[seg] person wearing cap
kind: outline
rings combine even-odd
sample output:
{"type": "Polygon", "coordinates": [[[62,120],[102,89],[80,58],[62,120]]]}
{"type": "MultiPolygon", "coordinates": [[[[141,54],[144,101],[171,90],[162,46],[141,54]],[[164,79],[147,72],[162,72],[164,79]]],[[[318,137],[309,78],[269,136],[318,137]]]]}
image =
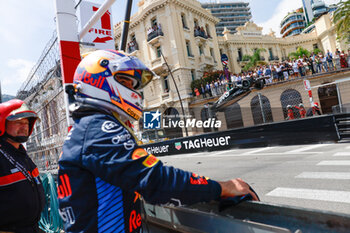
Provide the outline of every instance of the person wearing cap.
{"type": "Polygon", "coordinates": [[[301,102],[299,105],[300,106],[293,106],[300,111],[299,112],[301,118],[305,118],[306,114],[306,111],[304,106],[301,102]]]}
{"type": "Polygon", "coordinates": [[[31,134],[35,123],[38,118],[36,113],[30,110],[24,101],[16,99],[0,104],[0,232],[7,232],[26,233],[39,232],[38,223],[45,201],[44,190],[39,176],[39,172],[37,167],[29,157],[22,143],[26,142],[28,138],[31,134]]]}
{"type": "Polygon", "coordinates": [[[316,102],[315,101],[312,105],[312,107],[308,109],[308,112],[307,110],[306,116],[310,117],[311,116],[315,116],[316,114],[321,115],[320,108],[319,109],[319,104],[316,102]]]}

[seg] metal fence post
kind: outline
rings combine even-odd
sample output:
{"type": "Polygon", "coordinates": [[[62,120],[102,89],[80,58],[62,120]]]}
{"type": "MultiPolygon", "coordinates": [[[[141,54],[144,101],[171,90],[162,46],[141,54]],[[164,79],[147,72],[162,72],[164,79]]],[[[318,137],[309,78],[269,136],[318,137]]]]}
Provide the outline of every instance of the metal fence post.
{"type": "Polygon", "coordinates": [[[338,100],[340,113],[342,113],[343,112],[342,107],[342,103],[340,90],[338,85],[340,84],[338,83],[336,83],[336,87],[338,100]]]}
{"type": "Polygon", "coordinates": [[[262,101],[261,97],[261,93],[259,92],[258,94],[259,102],[261,110],[262,117],[263,119],[263,123],[266,123],[266,120],[264,110],[262,101]]]}

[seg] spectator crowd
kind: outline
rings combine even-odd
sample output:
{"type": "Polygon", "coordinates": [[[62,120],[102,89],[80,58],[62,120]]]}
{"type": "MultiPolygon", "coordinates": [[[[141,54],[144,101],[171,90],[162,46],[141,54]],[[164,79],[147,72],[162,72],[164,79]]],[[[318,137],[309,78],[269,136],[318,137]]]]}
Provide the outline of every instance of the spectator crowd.
{"type": "Polygon", "coordinates": [[[298,59],[287,59],[281,62],[276,62],[257,66],[245,72],[231,74],[229,81],[222,75],[216,80],[202,84],[200,88],[194,88],[194,92],[196,96],[202,95],[203,98],[222,95],[223,93],[234,85],[241,85],[243,80],[254,78],[254,79],[263,78],[266,84],[274,83],[320,73],[332,71],[350,67],[350,48],[347,53],[337,50],[333,53],[328,50],[326,53],[319,52],[318,54],[313,53],[309,56],[304,55],[299,57],[298,59]]]}

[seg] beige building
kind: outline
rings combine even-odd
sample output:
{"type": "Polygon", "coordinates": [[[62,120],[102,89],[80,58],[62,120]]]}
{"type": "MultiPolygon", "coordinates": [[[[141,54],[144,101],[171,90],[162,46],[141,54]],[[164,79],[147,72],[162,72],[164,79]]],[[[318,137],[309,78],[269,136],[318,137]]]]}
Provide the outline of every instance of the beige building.
{"type": "Polygon", "coordinates": [[[344,42],[340,43],[336,40],[336,34],[334,25],[332,23],[330,14],[326,14],[316,21],[314,30],[307,34],[302,34],[295,36],[283,38],[277,38],[274,32],[270,32],[267,36],[262,34],[262,28],[252,22],[248,22],[245,26],[237,28],[237,34],[231,34],[227,31],[224,31],[224,37],[218,37],[218,42],[221,53],[227,53],[229,60],[229,67],[232,72],[239,73],[246,63],[242,59],[244,55],[252,55],[257,48],[263,48],[267,51],[261,53],[261,55],[266,62],[272,62],[281,61],[287,58],[288,54],[294,51],[300,46],[312,52],[316,47],[325,52],[328,50],[334,53],[337,48],[341,50],[346,50],[347,46],[344,42]]]}
{"type": "MultiPolygon", "coordinates": [[[[263,36],[262,28],[250,21],[243,26],[238,28],[236,34],[230,34],[228,30],[223,31],[223,37],[217,37],[215,31],[215,24],[219,21],[210,12],[202,8],[197,0],[144,0],[139,2],[138,12],[131,19],[128,40],[127,52],[139,58],[158,75],[151,84],[144,89],[143,94],[145,99],[144,104],[146,110],[153,110],[158,109],[165,115],[182,114],[179,99],[173,82],[165,64],[166,59],[170,67],[181,97],[185,111],[185,115],[200,118],[208,115],[208,111],[201,112],[206,101],[198,103],[192,95],[191,82],[196,79],[200,79],[206,70],[222,70],[221,59],[221,54],[226,53],[229,59],[228,67],[231,72],[238,73],[245,64],[242,59],[245,54],[252,55],[255,49],[263,47],[266,51],[261,54],[265,62],[276,62],[281,61],[287,57],[289,53],[294,52],[300,46],[311,51],[317,48],[334,52],[336,48],[345,49],[345,44],[340,44],[336,41],[336,37],[330,14],[323,16],[316,22],[315,30],[308,34],[303,34],[286,38],[277,38],[273,32],[263,36]],[[161,54],[163,53],[165,60],[161,54]]],[[[115,25],[116,45],[118,49],[121,38],[122,24],[115,25]]],[[[243,117],[248,120],[241,126],[252,126],[252,117],[243,117]]],[[[199,133],[198,129],[188,128],[190,135],[199,133]]],[[[283,113],[280,117],[275,117],[273,121],[284,119],[283,113]]],[[[178,129],[173,132],[179,136],[183,133],[178,129]]],[[[245,108],[241,111],[251,112],[252,108],[245,108]]],[[[282,92],[283,89],[278,88],[277,92],[282,92]]],[[[221,117],[228,118],[221,113],[221,117]]],[[[225,129],[226,123],[221,128],[225,129]]],[[[224,118],[223,122],[227,122],[224,118]]]]}

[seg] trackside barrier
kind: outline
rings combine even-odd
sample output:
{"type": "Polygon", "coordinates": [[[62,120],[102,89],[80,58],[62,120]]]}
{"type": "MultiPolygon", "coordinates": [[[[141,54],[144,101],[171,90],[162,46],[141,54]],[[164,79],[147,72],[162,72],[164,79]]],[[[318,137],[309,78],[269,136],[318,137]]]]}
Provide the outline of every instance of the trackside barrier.
{"type": "Polygon", "coordinates": [[[145,232],[157,233],[162,232],[241,232],[261,233],[263,232],[284,233],[290,232],[301,233],[305,232],[312,233],[333,232],[342,233],[349,232],[350,226],[350,215],[345,215],[329,212],[324,212],[317,210],[300,208],[262,203],[250,202],[245,202],[233,207],[231,207],[221,212],[218,211],[218,202],[206,204],[199,204],[187,207],[158,206],[144,203],[144,214],[143,218],[145,225],[145,232]]]}
{"type": "Polygon", "coordinates": [[[156,143],[141,145],[147,152],[158,156],[196,152],[223,150],[233,148],[256,147],[283,145],[291,145],[317,143],[336,141],[340,140],[336,127],[334,117],[333,115],[327,115],[309,118],[273,123],[264,124],[262,125],[236,129],[181,138],[173,139],[156,143]]]}

